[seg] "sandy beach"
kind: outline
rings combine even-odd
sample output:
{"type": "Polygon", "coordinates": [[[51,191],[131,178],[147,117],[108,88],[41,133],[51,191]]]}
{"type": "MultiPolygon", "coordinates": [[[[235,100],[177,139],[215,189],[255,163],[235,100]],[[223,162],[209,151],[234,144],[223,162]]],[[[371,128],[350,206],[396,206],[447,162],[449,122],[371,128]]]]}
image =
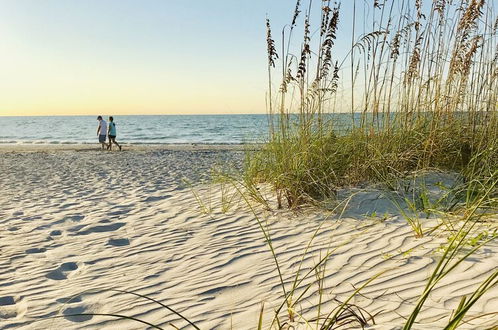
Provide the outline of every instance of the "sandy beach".
{"type": "MultiPolygon", "coordinates": [[[[381,191],[374,188],[358,189],[342,215],[309,209],[298,212],[267,210],[256,206],[254,215],[239,195],[222,186],[204,181],[212,166],[219,165],[240,168],[244,155],[241,146],[126,146],[122,152],[101,152],[94,146],[15,146],[0,147],[0,329],[143,329],[148,327],[134,321],[101,316],[69,316],[77,313],[118,314],[138,318],[165,328],[191,328],[184,320],[154,302],[115,290],[132,291],[160,301],[182,314],[202,329],[256,329],[260,310],[264,302],[264,325],[269,323],[276,308],[283,302],[283,294],[275,264],[256,217],[263,221],[270,234],[287,287],[291,285],[303,257],[303,274],[314,266],[324,254],[332,254],[325,266],[322,310],[329,310],[345,299],[366,281],[379,274],[352,302],[376,317],[372,329],[398,329],[411,311],[439,257],[436,249],[447,240],[444,236],[432,235],[417,239],[408,224],[381,191]],[[307,253],[302,255],[316,231],[316,236],[307,253]]],[[[435,288],[418,320],[415,329],[441,329],[464,294],[470,294],[498,266],[498,244],[493,242],[465,261],[435,288]]],[[[498,287],[483,296],[468,313],[463,329],[487,329],[497,326],[498,287]]],[[[317,285],[313,284],[294,309],[309,320],[316,316],[317,285]]],[[[302,287],[317,280],[313,274],[301,283],[302,287]]],[[[424,219],[424,226],[438,223],[438,218],[424,219]]],[[[339,196],[348,196],[354,189],[340,191],[339,196]]]]}

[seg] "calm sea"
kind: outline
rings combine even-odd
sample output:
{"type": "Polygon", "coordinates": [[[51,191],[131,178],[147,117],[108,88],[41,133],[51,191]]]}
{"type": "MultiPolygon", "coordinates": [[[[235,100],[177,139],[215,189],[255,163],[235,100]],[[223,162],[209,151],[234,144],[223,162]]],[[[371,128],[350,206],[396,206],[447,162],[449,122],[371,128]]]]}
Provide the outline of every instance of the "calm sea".
{"type": "MultiPolygon", "coordinates": [[[[179,115],[115,116],[114,121],[116,125],[118,142],[137,144],[179,144],[188,143],[211,144],[236,144],[254,142],[262,142],[267,136],[268,121],[267,116],[263,115],[179,115]]],[[[84,144],[97,142],[96,131],[98,124],[95,116],[52,116],[42,117],[0,117],[0,144],[84,144]]]]}
{"type": "MultiPolygon", "coordinates": [[[[126,144],[237,144],[260,142],[266,141],[268,136],[268,116],[264,114],[244,115],[142,115],[114,116],[117,130],[117,141],[126,144]]],[[[0,144],[90,144],[97,143],[96,131],[98,124],[96,116],[48,116],[4,117],[0,116],[0,144]]],[[[343,130],[352,126],[351,114],[341,113],[327,114],[327,122],[333,124],[336,129],[343,130]]],[[[359,122],[361,114],[355,114],[355,122],[359,122]]],[[[273,120],[278,123],[278,116],[273,120]]]]}

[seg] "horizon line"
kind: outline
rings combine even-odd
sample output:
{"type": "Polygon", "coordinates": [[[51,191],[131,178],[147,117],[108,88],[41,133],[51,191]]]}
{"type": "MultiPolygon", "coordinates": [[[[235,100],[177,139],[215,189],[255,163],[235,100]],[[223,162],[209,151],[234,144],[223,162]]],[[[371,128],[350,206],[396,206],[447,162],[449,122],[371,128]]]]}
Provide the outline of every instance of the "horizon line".
{"type": "Polygon", "coordinates": [[[179,113],[171,114],[109,114],[111,115],[105,114],[57,114],[25,115],[8,115],[0,114],[0,117],[75,117],[82,116],[80,117],[101,116],[209,116],[216,115],[214,116],[231,115],[265,115],[269,114],[265,112],[257,113],[189,113],[183,114],[179,113]]]}

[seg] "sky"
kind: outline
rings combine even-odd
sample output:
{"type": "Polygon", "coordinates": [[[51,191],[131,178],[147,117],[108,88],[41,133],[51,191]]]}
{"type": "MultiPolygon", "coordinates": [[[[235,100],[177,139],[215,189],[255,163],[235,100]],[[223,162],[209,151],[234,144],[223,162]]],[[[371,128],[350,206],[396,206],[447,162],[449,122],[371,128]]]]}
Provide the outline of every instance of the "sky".
{"type": "MultiPolygon", "coordinates": [[[[84,115],[107,114],[208,114],[265,113],[265,96],[267,85],[265,19],[269,16],[276,32],[291,20],[295,4],[293,0],[102,0],[0,0],[0,115],[84,115]]],[[[345,9],[346,23],[348,10],[346,1],[345,9]]]]}

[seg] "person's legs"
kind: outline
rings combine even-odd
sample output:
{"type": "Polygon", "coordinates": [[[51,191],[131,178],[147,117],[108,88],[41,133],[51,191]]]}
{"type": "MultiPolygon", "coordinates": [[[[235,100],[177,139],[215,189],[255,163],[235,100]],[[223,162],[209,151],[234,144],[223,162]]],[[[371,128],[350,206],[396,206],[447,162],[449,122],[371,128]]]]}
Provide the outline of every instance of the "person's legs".
{"type": "Polygon", "coordinates": [[[112,150],[112,146],[114,139],[114,137],[110,136],[109,137],[109,144],[108,149],[111,150],[112,150]]]}
{"type": "Polygon", "coordinates": [[[117,146],[118,146],[119,150],[121,150],[122,149],[120,145],[116,142],[116,136],[109,136],[109,145],[114,144],[117,146]]]}
{"type": "Polygon", "coordinates": [[[105,143],[106,139],[106,136],[104,135],[100,135],[99,137],[99,141],[101,144],[102,150],[103,150],[108,146],[106,142],[105,143]]]}
{"type": "Polygon", "coordinates": [[[113,138],[113,143],[117,145],[120,151],[122,149],[120,145],[117,143],[115,138],[113,138]]]}

